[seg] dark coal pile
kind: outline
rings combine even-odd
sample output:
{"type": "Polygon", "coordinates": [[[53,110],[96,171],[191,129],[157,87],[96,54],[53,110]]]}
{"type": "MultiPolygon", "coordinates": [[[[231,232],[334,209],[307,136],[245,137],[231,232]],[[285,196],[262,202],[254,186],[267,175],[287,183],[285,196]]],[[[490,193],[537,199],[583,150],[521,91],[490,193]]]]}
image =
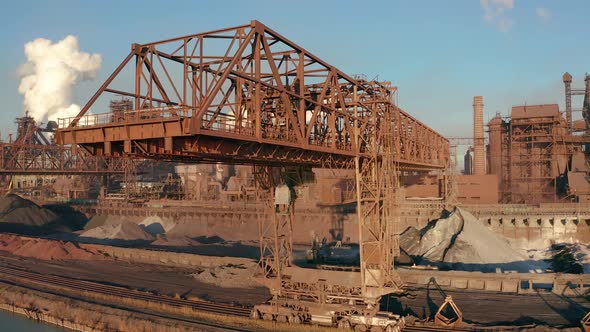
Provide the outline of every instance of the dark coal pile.
{"type": "Polygon", "coordinates": [[[64,232],[71,232],[75,231],[82,230],[88,222],[88,217],[79,211],[76,210],[69,205],[59,204],[54,205],[43,205],[42,209],[43,208],[49,210],[58,216],[59,218],[58,222],[50,224],[51,228],[57,231],[64,232]]]}
{"type": "Polygon", "coordinates": [[[58,215],[48,209],[43,208],[31,201],[13,194],[9,194],[3,197],[0,197],[0,223],[5,224],[17,224],[26,226],[41,227],[57,221],[60,219],[58,215]]]}
{"type": "Polygon", "coordinates": [[[551,259],[551,266],[554,272],[558,272],[578,274],[584,274],[584,269],[583,265],[578,262],[571,248],[563,244],[557,244],[552,246],[552,249],[555,253],[551,259]]]}
{"type": "Polygon", "coordinates": [[[85,216],[69,207],[55,205],[47,207],[38,205],[29,200],[13,194],[9,194],[0,198],[0,231],[24,234],[35,235],[46,234],[58,232],[70,232],[80,229],[87,220],[85,216]]]}

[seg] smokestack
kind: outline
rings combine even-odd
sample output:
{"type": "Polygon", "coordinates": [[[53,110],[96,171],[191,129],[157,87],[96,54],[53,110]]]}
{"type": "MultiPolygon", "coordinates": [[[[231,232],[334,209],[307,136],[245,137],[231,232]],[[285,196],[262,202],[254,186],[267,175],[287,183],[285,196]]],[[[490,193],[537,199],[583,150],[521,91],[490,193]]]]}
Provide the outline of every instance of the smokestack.
{"type": "Polygon", "coordinates": [[[498,175],[498,179],[502,179],[502,128],[503,122],[500,113],[496,113],[495,117],[491,119],[488,123],[489,133],[489,166],[488,173],[498,175]]]}
{"type": "Polygon", "coordinates": [[[483,124],[483,96],[476,96],[473,98],[474,122],[474,144],[473,167],[473,175],[485,175],[485,144],[483,124]]]}
{"type": "Polygon", "coordinates": [[[565,100],[566,116],[566,120],[568,132],[571,132],[572,128],[572,118],[571,95],[571,88],[572,76],[567,72],[563,74],[563,81],[565,88],[565,100]]]}
{"type": "Polygon", "coordinates": [[[589,129],[590,127],[590,75],[586,74],[585,79],[586,87],[584,99],[583,110],[583,117],[585,120],[588,127],[589,129]]]}
{"type": "Polygon", "coordinates": [[[472,173],[472,166],[473,162],[471,154],[471,147],[469,147],[466,152],[465,156],[464,157],[464,174],[467,175],[471,175],[472,173]]]}

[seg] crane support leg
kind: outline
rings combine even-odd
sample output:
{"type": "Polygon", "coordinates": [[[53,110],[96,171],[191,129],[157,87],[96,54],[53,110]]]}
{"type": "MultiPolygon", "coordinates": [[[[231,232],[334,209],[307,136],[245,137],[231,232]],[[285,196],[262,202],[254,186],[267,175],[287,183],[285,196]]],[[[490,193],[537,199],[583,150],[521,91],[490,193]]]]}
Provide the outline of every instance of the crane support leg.
{"type": "Polygon", "coordinates": [[[370,143],[374,155],[370,158],[355,158],[357,202],[357,213],[359,228],[360,266],[362,292],[364,300],[369,308],[377,308],[381,297],[387,294],[400,292],[403,286],[401,280],[394,270],[394,257],[399,254],[397,226],[399,219],[398,194],[398,168],[394,160],[394,146],[392,120],[386,115],[378,125],[381,129],[370,143]]]}
{"type": "Polygon", "coordinates": [[[259,268],[255,277],[262,278],[264,283],[267,284],[273,296],[281,296],[282,284],[285,267],[290,266],[292,258],[292,227],[294,215],[294,199],[291,188],[284,183],[284,178],[281,169],[268,166],[254,166],[254,174],[258,188],[257,193],[257,204],[260,208],[258,212],[259,241],[260,255],[259,268]]]}

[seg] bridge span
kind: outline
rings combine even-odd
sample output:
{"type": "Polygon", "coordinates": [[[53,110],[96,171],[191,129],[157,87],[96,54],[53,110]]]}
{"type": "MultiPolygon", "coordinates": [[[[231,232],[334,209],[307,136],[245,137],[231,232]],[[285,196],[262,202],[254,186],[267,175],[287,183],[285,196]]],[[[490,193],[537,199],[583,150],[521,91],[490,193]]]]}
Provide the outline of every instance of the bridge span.
{"type": "Polygon", "coordinates": [[[399,108],[395,103],[397,88],[390,84],[348,75],[257,21],[251,24],[143,44],[133,44],[128,55],[75,117],[59,120],[56,136],[57,143],[78,145],[94,155],[115,157],[148,158],[186,162],[219,162],[257,165],[256,175],[261,188],[265,189],[269,220],[260,220],[261,273],[275,296],[294,302],[304,298],[335,304],[365,303],[373,311],[382,295],[401,290],[402,282],[393,274],[393,258],[397,253],[396,219],[399,215],[395,198],[399,184],[397,180],[400,170],[444,170],[449,164],[449,142],[444,137],[399,108]],[[291,262],[293,202],[275,195],[275,186],[286,180],[274,179],[270,166],[293,167],[351,168],[356,170],[356,196],[359,225],[360,266],[360,285],[327,287],[318,280],[302,282],[292,279],[288,268],[291,262]],[[89,113],[100,109],[99,99],[114,95],[123,97],[119,106],[106,113],[89,113]]]}
{"type": "Polygon", "coordinates": [[[396,106],[393,99],[396,89],[388,82],[372,82],[345,74],[257,21],[247,25],[144,44],[133,44],[129,54],[76,117],[60,120],[56,140],[62,144],[78,144],[97,155],[131,156],[183,161],[223,161],[233,163],[249,163],[304,165],[316,167],[353,167],[352,157],[370,155],[371,138],[378,131],[384,112],[389,112],[393,123],[394,160],[404,169],[444,169],[448,160],[448,140],[396,106]],[[113,94],[132,98],[131,108],[103,113],[87,113],[98,99],[113,94]],[[114,88],[121,80],[129,89],[114,88]]]}

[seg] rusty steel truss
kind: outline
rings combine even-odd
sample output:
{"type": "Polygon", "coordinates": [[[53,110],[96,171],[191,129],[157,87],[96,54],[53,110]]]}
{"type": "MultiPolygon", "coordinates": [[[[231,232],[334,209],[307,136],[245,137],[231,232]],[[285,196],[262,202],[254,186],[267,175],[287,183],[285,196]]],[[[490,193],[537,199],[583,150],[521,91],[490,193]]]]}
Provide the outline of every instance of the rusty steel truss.
{"type": "Polygon", "coordinates": [[[449,148],[446,139],[396,106],[394,100],[397,89],[389,83],[354,79],[257,21],[246,25],[143,44],[133,44],[129,54],[104,83],[76,117],[60,119],[56,139],[61,144],[76,144],[98,156],[150,158],[186,162],[206,161],[257,165],[256,177],[272,218],[260,220],[261,244],[261,274],[274,285],[271,289],[275,295],[287,296],[294,282],[284,275],[285,267],[291,264],[290,230],[293,226],[293,207],[289,204],[276,204],[275,191],[293,167],[356,168],[356,186],[360,236],[362,300],[370,306],[376,306],[381,295],[399,290],[401,282],[394,274],[396,200],[398,170],[441,170],[448,166],[449,148]],[[132,99],[133,108],[95,114],[87,112],[102,96],[114,94],[132,99]],[[271,166],[281,168],[274,176],[271,166]]]}
{"type": "Polygon", "coordinates": [[[101,156],[94,156],[84,150],[80,150],[77,146],[73,145],[66,146],[53,144],[51,137],[46,137],[45,133],[51,134],[55,131],[57,124],[50,122],[45,129],[41,127],[27,114],[16,119],[17,129],[17,134],[15,139],[8,142],[0,142],[0,175],[85,175],[124,174],[124,161],[118,159],[101,156]]]}
{"type": "MultiPolygon", "coordinates": [[[[258,22],[254,21],[248,25],[145,44],[133,44],[131,52],[84,107],[76,117],[60,120],[57,141],[63,144],[78,143],[98,155],[136,155],[178,160],[202,160],[253,163],[297,164],[321,167],[351,167],[350,160],[357,155],[368,156],[366,141],[376,128],[369,121],[372,111],[364,102],[371,99],[372,86],[357,81],[258,22]],[[113,93],[134,98],[134,110],[117,113],[85,114],[103,93],[113,93]],[[125,74],[131,74],[126,81],[135,83],[130,89],[113,89],[111,83],[125,74]],[[123,71],[135,59],[135,70],[123,71]]],[[[431,169],[445,167],[447,140],[400,109],[396,108],[396,160],[402,167],[431,169]]]]}
{"type": "Polygon", "coordinates": [[[80,150],[75,146],[45,145],[35,144],[0,143],[0,175],[93,175],[124,174],[124,160],[113,158],[109,158],[98,156],[94,156],[83,150],[80,150]]]}

